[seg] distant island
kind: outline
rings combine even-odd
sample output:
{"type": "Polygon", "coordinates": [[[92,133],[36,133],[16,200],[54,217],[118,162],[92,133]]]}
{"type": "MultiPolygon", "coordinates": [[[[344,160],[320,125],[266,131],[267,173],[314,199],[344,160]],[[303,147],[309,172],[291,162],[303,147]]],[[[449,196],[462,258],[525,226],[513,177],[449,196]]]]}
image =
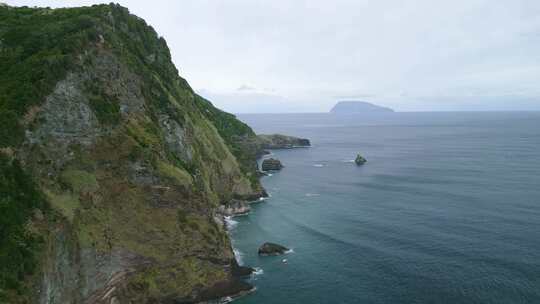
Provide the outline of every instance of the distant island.
{"type": "Polygon", "coordinates": [[[382,107],[368,102],[362,101],[340,101],[329,111],[332,113],[367,113],[394,112],[394,110],[386,107],[382,107]]]}

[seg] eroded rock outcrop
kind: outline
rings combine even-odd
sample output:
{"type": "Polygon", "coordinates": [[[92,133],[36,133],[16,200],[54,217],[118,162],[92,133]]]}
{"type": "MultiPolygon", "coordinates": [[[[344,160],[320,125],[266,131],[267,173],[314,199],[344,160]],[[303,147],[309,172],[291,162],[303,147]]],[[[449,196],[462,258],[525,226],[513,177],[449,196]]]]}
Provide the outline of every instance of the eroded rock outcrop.
{"type": "Polygon", "coordinates": [[[278,159],[270,158],[268,159],[264,159],[262,162],[261,167],[262,171],[278,171],[282,169],[283,167],[282,163],[278,159]]]}
{"type": "Polygon", "coordinates": [[[261,134],[256,136],[257,137],[262,149],[287,149],[303,147],[308,147],[311,145],[309,139],[295,137],[293,136],[288,136],[279,134],[275,134],[267,135],[261,134]]]}
{"type": "Polygon", "coordinates": [[[249,213],[251,209],[248,202],[246,201],[238,200],[234,199],[229,202],[221,205],[219,206],[218,211],[221,214],[225,216],[233,216],[244,215],[249,213]]]}

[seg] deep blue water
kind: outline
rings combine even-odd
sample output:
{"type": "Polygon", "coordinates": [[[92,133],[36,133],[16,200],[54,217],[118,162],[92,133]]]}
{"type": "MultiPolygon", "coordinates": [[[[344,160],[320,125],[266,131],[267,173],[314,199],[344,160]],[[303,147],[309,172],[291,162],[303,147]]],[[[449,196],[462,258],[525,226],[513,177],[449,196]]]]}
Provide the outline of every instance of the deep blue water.
{"type": "Polygon", "coordinates": [[[338,116],[327,114],[292,114],[238,115],[241,119],[253,127],[257,133],[281,133],[310,138],[313,148],[275,151],[273,156],[280,159],[286,167],[281,171],[263,179],[263,183],[271,195],[270,199],[253,206],[253,212],[247,216],[235,218],[238,223],[231,231],[235,247],[241,252],[243,264],[263,268],[263,273],[251,279],[258,291],[234,303],[540,303],[540,112],[518,113],[398,113],[373,116],[338,116]],[[267,240],[293,248],[294,252],[282,257],[257,257],[257,247],[267,240]],[[350,162],[359,152],[369,161],[360,168],[350,162]]]}

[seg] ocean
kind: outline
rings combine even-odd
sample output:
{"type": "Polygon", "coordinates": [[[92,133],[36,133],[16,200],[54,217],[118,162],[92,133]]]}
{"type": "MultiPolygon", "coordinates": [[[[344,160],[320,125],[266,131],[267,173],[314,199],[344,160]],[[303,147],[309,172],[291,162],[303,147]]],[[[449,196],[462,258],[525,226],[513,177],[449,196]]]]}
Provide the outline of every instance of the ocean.
{"type": "Polygon", "coordinates": [[[428,112],[422,113],[390,113],[370,115],[294,114],[246,114],[237,116],[260,133],[279,133],[309,138],[313,144],[311,148],[272,151],[272,156],[281,160],[286,168],[261,180],[272,197],[253,206],[250,215],[233,218],[231,230],[233,243],[242,264],[258,268],[250,280],[258,290],[234,303],[540,303],[540,112],[428,112]],[[287,255],[274,257],[259,257],[256,250],[265,241],[275,242],[293,249],[287,255]],[[358,168],[352,161],[359,152],[369,161],[358,168]]]}

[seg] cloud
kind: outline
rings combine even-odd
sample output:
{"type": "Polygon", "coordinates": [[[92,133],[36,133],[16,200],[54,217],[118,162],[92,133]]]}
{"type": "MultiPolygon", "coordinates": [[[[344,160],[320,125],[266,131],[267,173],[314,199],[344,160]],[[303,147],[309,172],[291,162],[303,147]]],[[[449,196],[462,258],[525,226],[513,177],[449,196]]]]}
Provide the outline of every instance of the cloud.
{"type": "MultiPolygon", "coordinates": [[[[235,0],[225,1],[191,0],[178,1],[168,0],[143,1],[119,0],[122,5],[129,7],[132,12],[146,19],[167,41],[180,72],[194,88],[206,88],[213,92],[255,92],[286,96],[288,100],[304,110],[323,109],[334,102],[337,96],[360,96],[365,94],[382,102],[392,102],[392,107],[398,109],[445,108],[439,96],[468,97],[473,90],[478,95],[486,95],[482,100],[485,109],[494,108],[489,100],[490,96],[508,96],[509,92],[518,92],[529,100],[518,105],[521,109],[534,108],[538,104],[540,71],[540,0],[499,1],[483,0],[434,1],[430,0],[395,1],[391,0],[370,1],[366,0],[306,1],[235,0]],[[430,102],[418,102],[419,97],[433,97],[430,102]]],[[[7,0],[11,5],[72,6],[97,2],[88,0],[7,0]]],[[[467,110],[467,102],[460,105],[467,110]]]]}
{"type": "Polygon", "coordinates": [[[236,89],[238,90],[236,91],[254,91],[257,90],[253,87],[246,85],[242,85],[236,89]]]}

